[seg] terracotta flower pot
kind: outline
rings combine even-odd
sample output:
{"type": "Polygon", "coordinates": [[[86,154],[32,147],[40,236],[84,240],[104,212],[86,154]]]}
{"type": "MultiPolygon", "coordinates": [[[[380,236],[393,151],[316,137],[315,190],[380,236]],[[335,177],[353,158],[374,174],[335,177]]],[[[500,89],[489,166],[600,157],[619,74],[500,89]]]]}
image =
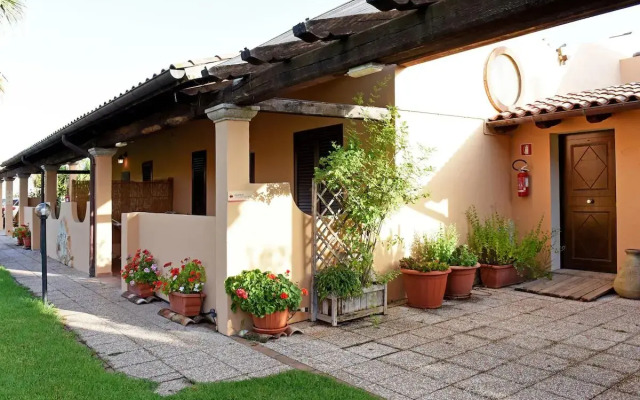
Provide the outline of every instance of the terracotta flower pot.
{"type": "Polygon", "coordinates": [[[277,311],[271,314],[265,315],[264,317],[260,318],[253,315],[252,316],[254,328],[253,329],[256,333],[269,334],[276,334],[284,332],[287,328],[287,324],[289,317],[289,312],[287,308],[286,310],[282,311],[277,311]]]}
{"type": "Polygon", "coordinates": [[[513,265],[492,265],[482,264],[480,267],[481,277],[482,283],[489,288],[500,288],[523,282],[523,278],[518,273],[513,265]]]}
{"type": "Polygon", "coordinates": [[[640,299],[640,249],[626,249],[625,251],[627,255],[626,261],[618,271],[613,285],[614,289],[619,296],[632,299],[640,299]]]}
{"type": "Polygon", "coordinates": [[[182,315],[190,317],[200,315],[203,299],[207,296],[204,294],[184,294],[177,292],[173,292],[169,294],[170,306],[171,310],[182,315]]]}
{"type": "Polygon", "coordinates": [[[23,246],[24,244],[24,242],[23,237],[18,237],[17,240],[17,245],[19,246],[23,246]]]}
{"type": "Polygon", "coordinates": [[[442,304],[447,284],[447,278],[452,269],[445,271],[435,271],[424,273],[406,269],[401,269],[405,291],[406,291],[408,300],[408,305],[415,308],[428,309],[439,308],[442,304]]]}
{"type": "Polygon", "coordinates": [[[23,240],[25,250],[26,249],[30,249],[31,247],[31,237],[25,237],[23,240]]]}
{"type": "Polygon", "coordinates": [[[472,288],[475,280],[477,269],[481,267],[479,263],[474,266],[450,266],[451,272],[448,277],[445,294],[445,298],[452,299],[461,299],[470,297],[472,288]]]}
{"type": "Polygon", "coordinates": [[[140,283],[136,283],[135,285],[131,286],[130,284],[129,289],[130,292],[135,294],[139,297],[143,298],[147,298],[153,296],[154,294],[154,286],[150,284],[140,283]]]}

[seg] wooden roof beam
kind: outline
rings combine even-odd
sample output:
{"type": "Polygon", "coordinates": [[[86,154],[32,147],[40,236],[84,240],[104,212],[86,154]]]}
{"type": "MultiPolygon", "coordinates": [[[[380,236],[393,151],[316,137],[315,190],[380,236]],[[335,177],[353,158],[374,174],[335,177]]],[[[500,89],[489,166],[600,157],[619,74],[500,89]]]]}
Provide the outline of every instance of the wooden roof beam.
{"type": "Polygon", "coordinates": [[[239,63],[237,64],[233,64],[214,66],[207,70],[208,77],[212,78],[217,81],[231,80],[244,77],[263,70],[269,66],[258,66],[246,63],[239,63]]]}
{"type": "Polygon", "coordinates": [[[307,20],[298,24],[292,28],[294,36],[308,43],[320,41],[330,41],[339,40],[387,22],[402,14],[397,11],[390,11],[367,14],[351,15],[342,17],[312,20],[307,20]]]}
{"type": "Polygon", "coordinates": [[[304,41],[294,41],[273,45],[260,46],[252,49],[245,48],[241,53],[242,60],[253,65],[261,65],[267,63],[274,63],[287,61],[296,56],[315,49],[323,45],[323,43],[321,42],[308,43],[304,41]]]}
{"type": "Polygon", "coordinates": [[[293,99],[274,98],[255,104],[260,107],[260,112],[264,112],[288,114],[334,118],[382,120],[388,115],[388,110],[385,108],[354,105],[349,104],[331,103],[293,99]]]}
{"type": "Polygon", "coordinates": [[[427,7],[432,4],[437,2],[439,0],[367,0],[367,3],[371,5],[381,11],[399,10],[402,11],[418,9],[422,8],[427,7]]]}

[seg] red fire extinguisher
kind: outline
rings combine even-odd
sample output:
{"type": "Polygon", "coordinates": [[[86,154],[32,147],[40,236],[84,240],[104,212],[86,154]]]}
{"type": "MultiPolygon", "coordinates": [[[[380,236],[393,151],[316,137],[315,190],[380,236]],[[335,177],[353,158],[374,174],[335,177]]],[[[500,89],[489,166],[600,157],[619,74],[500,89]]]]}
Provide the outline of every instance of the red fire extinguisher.
{"type": "Polygon", "coordinates": [[[512,162],[512,168],[519,173],[517,174],[518,190],[518,197],[527,197],[529,194],[529,189],[530,185],[528,164],[525,160],[519,159],[512,162]],[[525,164],[519,168],[515,165],[519,163],[525,164]]]}

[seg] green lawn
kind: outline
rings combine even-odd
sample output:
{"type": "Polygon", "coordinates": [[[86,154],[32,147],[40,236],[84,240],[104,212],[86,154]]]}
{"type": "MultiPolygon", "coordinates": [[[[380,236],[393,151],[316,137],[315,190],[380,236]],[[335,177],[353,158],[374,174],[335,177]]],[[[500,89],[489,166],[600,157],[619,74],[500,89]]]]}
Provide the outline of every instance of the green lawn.
{"type": "MultiPolygon", "coordinates": [[[[131,378],[119,373],[111,373],[104,370],[102,362],[92,354],[91,350],[76,341],[74,334],[65,330],[53,309],[46,308],[25,289],[17,284],[6,270],[0,266],[0,399],[39,399],[90,400],[109,399],[126,400],[163,398],[153,393],[155,383],[131,378]]],[[[276,376],[237,382],[206,384],[198,384],[166,399],[174,400],[191,399],[342,399],[374,399],[364,391],[340,383],[328,377],[297,371],[291,371],[276,376]]]]}

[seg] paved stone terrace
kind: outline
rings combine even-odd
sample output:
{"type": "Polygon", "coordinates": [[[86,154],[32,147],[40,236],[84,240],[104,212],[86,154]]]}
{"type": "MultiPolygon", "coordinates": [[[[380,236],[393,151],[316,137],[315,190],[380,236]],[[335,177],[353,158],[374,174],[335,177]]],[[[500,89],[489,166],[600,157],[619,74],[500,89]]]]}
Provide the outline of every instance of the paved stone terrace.
{"type": "MultiPolygon", "coordinates": [[[[471,300],[446,302],[441,309],[424,311],[403,307],[390,308],[388,315],[357,321],[338,328],[306,322],[297,324],[306,334],[269,342],[265,346],[289,358],[387,399],[572,399],[627,400],[640,398],[640,303],[611,295],[590,304],[539,296],[506,289],[497,290],[477,289],[471,300]]],[[[288,365],[202,326],[183,327],[156,314],[166,303],[136,306],[121,297],[117,280],[104,281],[90,278],[55,261],[49,261],[49,298],[59,309],[68,326],[114,370],[160,382],[158,393],[170,394],[193,383],[244,379],[277,373],[289,369],[288,365]]],[[[20,283],[39,296],[41,286],[39,253],[22,250],[4,236],[0,236],[0,261],[20,283]]]]}
{"type": "MultiPolygon", "coordinates": [[[[83,274],[54,260],[49,260],[49,300],[57,307],[65,322],[111,369],[122,372],[134,377],[146,378],[160,383],[156,392],[163,394],[171,394],[188,386],[193,382],[208,382],[245,379],[279,373],[291,367],[203,326],[183,327],[156,314],[160,310],[168,305],[162,301],[143,305],[135,305],[120,296],[119,279],[102,280],[87,277],[83,274]]],[[[40,252],[22,250],[5,236],[0,236],[0,265],[5,266],[19,283],[27,287],[36,295],[41,296],[40,252]]]]}

